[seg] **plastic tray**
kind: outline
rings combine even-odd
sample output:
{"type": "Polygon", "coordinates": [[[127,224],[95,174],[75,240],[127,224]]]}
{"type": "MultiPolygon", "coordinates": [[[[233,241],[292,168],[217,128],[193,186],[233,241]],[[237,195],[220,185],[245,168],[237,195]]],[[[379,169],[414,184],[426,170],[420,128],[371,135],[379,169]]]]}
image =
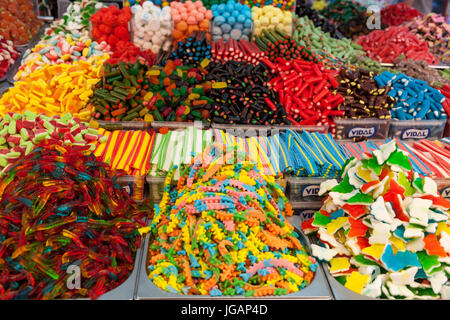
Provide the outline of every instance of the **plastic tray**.
{"type": "Polygon", "coordinates": [[[443,197],[449,200],[450,200],[450,179],[434,179],[437,185],[438,193],[443,197]]]}
{"type": "Polygon", "coordinates": [[[378,119],[374,118],[358,119],[343,119],[335,118],[336,128],[336,139],[340,140],[364,138],[377,139],[384,139],[388,136],[390,124],[390,119],[378,119]]]}
{"type": "Polygon", "coordinates": [[[136,176],[124,175],[126,176],[121,176],[117,178],[117,183],[123,187],[127,192],[136,202],[140,203],[144,201],[145,189],[145,177],[143,176],[136,176]]]}
{"type": "Polygon", "coordinates": [[[294,211],[294,215],[299,217],[300,221],[301,222],[305,221],[313,217],[314,213],[320,209],[323,203],[319,202],[292,202],[290,203],[294,211]]]}
{"type": "MultiPolygon", "coordinates": [[[[201,299],[214,300],[237,299],[243,300],[264,299],[274,299],[309,300],[328,300],[332,299],[331,293],[322,268],[317,268],[314,279],[310,285],[299,291],[288,295],[278,296],[271,296],[254,298],[250,298],[239,296],[223,296],[215,297],[207,295],[189,295],[189,296],[171,293],[164,291],[155,285],[148,277],[146,265],[147,265],[147,257],[148,247],[150,239],[150,235],[147,235],[143,249],[140,270],[138,278],[136,299],[140,300],[161,299],[201,299]]],[[[300,220],[296,216],[287,218],[293,226],[300,230],[300,220]]],[[[301,242],[309,252],[310,243],[309,240],[300,232],[298,232],[302,237],[301,242]]]]}
{"type": "Polygon", "coordinates": [[[390,127],[389,136],[393,138],[398,138],[404,140],[434,139],[438,139],[442,138],[447,120],[446,119],[440,120],[398,120],[392,119],[390,127]]]}
{"type": "Polygon", "coordinates": [[[267,136],[270,131],[272,134],[276,134],[283,130],[304,131],[314,132],[327,133],[329,128],[328,126],[286,126],[276,125],[272,126],[258,125],[229,124],[220,124],[212,123],[211,126],[212,129],[220,129],[226,131],[231,134],[242,137],[256,136],[259,135],[267,136]]]}
{"type": "Polygon", "coordinates": [[[66,13],[67,9],[71,3],[71,1],[69,0],[57,0],[57,18],[60,19],[61,19],[64,14],[66,13]]]}
{"type": "Polygon", "coordinates": [[[192,126],[196,127],[200,129],[208,129],[210,128],[210,124],[205,122],[200,121],[190,122],[179,122],[173,121],[175,122],[169,121],[155,121],[151,122],[151,127],[155,129],[159,129],[165,127],[166,127],[172,130],[179,129],[184,129],[190,126],[192,126]]]}
{"type": "Polygon", "coordinates": [[[149,123],[142,121],[115,121],[95,120],[98,122],[99,126],[107,130],[148,130],[150,127],[150,123],[149,123]]]}
{"type": "Polygon", "coordinates": [[[4,83],[0,84],[0,99],[1,97],[3,94],[3,93],[7,91],[11,86],[9,83],[4,83]]]}
{"type": "MultiPolygon", "coordinates": [[[[320,263],[322,269],[324,273],[335,300],[378,300],[376,299],[362,295],[348,289],[340,283],[330,274],[328,265],[325,263],[320,263]]],[[[319,243],[317,237],[313,235],[308,237],[309,242],[315,244],[319,243]]],[[[377,299],[380,300],[385,300],[383,299],[377,299]]]]}
{"type": "Polygon", "coordinates": [[[166,177],[159,177],[147,176],[146,179],[147,183],[149,186],[149,196],[150,202],[152,205],[160,202],[162,197],[165,178],[166,177]]]}
{"type": "Polygon", "coordinates": [[[133,270],[127,280],[126,280],[120,285],[114,289],[100,296],[97,300],[134,300],[136,291],[136,284],[140,270],[139,269],[141,265],[142,253],[142,249],[145,239],[146,238],[142,237],[142,243],[140,247],[136,250],[134,262],[134,266],[133,270]]]}
{"type": "Polygon", "coordinates": [[[321,201],[323,197],[318,195],[320,186],[320,184],[328,179],[317,177],[300,177],[288,176],[287,181],[286,194],[289,200],[295,202],[304,202],[321,201]]]}

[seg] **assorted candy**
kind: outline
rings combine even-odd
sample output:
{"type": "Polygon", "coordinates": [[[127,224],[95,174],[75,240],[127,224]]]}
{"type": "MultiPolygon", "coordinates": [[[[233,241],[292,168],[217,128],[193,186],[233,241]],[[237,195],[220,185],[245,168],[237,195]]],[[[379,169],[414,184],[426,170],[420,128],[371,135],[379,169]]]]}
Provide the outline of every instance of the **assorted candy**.
{"type": "Polygon", "coordinates": [[[198,66],[199,63],[206,59],[211,59],[211,47],[210,43],[207,39],[207,31],[194,31],[188,38],[184,39],[176,44],[169,55],[169,59],[174,60],[179,60],[183,61],[183,64],[195,66],[198,66]]]}
{"type": "Polygon", "coordinates": [[[440,86],[446,83],[450,83],[450,81],[441,75],[437,69],[430,68],[427,62],[423,60],[404,59],[404,56],[398,56],[394,61],[394,67],[396,72],[400,72],[412,78],[413,78],[425,81],[431,86],[440,86]]]}
{"type": "Polygon", "coordinates": [[[117,183],[114,175],[105,163],[99,162],[86,146],[64,146],[56,141],[51,144],[42,144],[26,156],[18,160],[0,181],[2,192],[0,203],[0,237],[2,241],[0,259],[0,271],[2,275],[0,282],[0,299],[63,299],[81,297],[89,297],[94,299],[118,286],[127,279],[133,268],[137,249],[140,245],[140,236],[137,228],[144,226],[144,213],[136,209],[134,203],[117,183]],[[70,289],[66,284],[70,282],[71,268],[78,266],[82,273],[80,289],[70,289]]]}
{"type": "Polygon", "coordinates": [[[345,23],[354,17],[364,12],[365,12],[366,8],[361,5],[358,1],[348,0],[331,0],[328,4],[322,11],[321,9],[321,14],[330,20],[334,22],[341,23],[345,23]]]}
{"type": "Polygon", "coordinates": [[[259,7],[251,7],[252,18],[254,25],[254,35],[260,36],[264,30],[271,30],[277,28],[282,32],[287,35],[291,35],[292,25],[292,11],[284,11],[278,8],[271,6],[265,6],[261,8],[259,7]]]}
{"type": "Polygon", "coordinates": [[[444,16],[435,13],[431,13],[425,16],[421,16],[417,17],[405,25],[421,40],[427,42],[430,50],[442,63],[449,64],[450,62],[450,44],[449,40],[450,34],[450,25],[446,21],[444,16]]]}
{"type": "Polygon", "coordinates": [[[335,25],[331,23],[321,15],[318,11],[314,9],[306,3],[306,0],[297,0],[296,3],[295,13],[298,17],[307,16],[312,23],[317,27],[321,28],[322,31],[330,34],[330,36],[337,39],[341,39],[342,35],[338,32],[335,25]]]}
{"type": "Polygon", "coordinates": [[[381,9],[381,22],[390,26],[396,26],[400,25],[405,22],[412,20],[414,18],[422,15],[417,9],[410,7],[404,3],[400,3],[392,4],[381,9]]]}
{"type": "Polygon", "coordinates": [[[339,94],[333,93],[338,86],[338,83],[335,78],[336,71],[325,69],[322,65],[307,61],[298,58],[294,60],[286,60],[282,58],[277,58],[277,63],[273,63],[263,60],[269,67],[272,73],[272,77],[268,84],[274,91],[278,93],[281,104],[285,108],[287,117],[293,124],[300,125],[330,125],[332,133],[334,130],[334,123],[331,117],[344,114],[343,112],[336,110],[337,106],[343,102],[344,98],[339,94]]]}
{"type": "Polygon", "coordinates": [[[15,47],[14,46],[12,41],[4,39],[4,38],[0,36],[0,79],[3,79],[14,63],[18,58],[19,57],[19,53],[15,47]]]}
{"type": "Polygon", "coordinates": [[[221,155],[207,147],[203,153],[197,156],[186,170],[186,177],[179,181],[176,188],[170,188],[173,172],[168,173],[161,202],[156,208],[155,215],[151,225],[152,239],[149,247],[148,262],[148,275],[155,285],[168,292],[189,295],[232,296],[260,297],[270,295],[285,295],[299,291],[310,284],[318,266],[313,258],[309,257],[298,238],[298,234],[284,217],[292,214],[292,210],[280,187],[270,178],[260,174],[255,165],[245,162],[234,164],[224,164],[227,154],[221,155]]]}
{"type": "Polygon", "coordinates": [[[278,96],[272,88],[271,90],[264,78],[268,76],[268,69],[266,63],[261,63],[256,65],[233,61],[222,63],[218,63],[212,62],[208,65],[207,70],[206,80],[211,81],[211,90],[208,95],[211,100],[210,120],[215,123],[238,124],[261,124],[265,125],[282,124],[290,124],[285,109],[280,103],[278,96]]]}
{"type": "Polygon", "coordinates": [[[86,145],[90,145],[90,150],[94,150],[94,144],[104,142],[105,140],[96,129],[89,128],[88,125],[75,118],[69,113],[59,116],[48,117],[42,114],[38,115],[28,110],[23,114],[7,113],[1,118],[0,125],[0,175],[3,175],[17,159],[27,156],[40,142],[46,139],[51,139],[54,141],[62,141],[64,145],[69,144],[82,146],[86,145]]]}
{"type": "Polygon", "coordinates": [[[371,58],[378,61],[388,63],[392,63],[398,56],[403,54],[407,59],[420,60],[424,60],[433,65],[438,64],[438,59],[430,53],[426,42],[418,39],[414,34],[409,31],[407,27],[400,26],[396,27],[392,26],[384,30],[375,30],[368,34],[359,38],[358,43],[367,54],[371,58]]]}
{"type": "Polygon", "coordinates": [[[363,295],[376,298],[401,299],[439,299],[446,293],[449,278],[447,274],[450,243],[449,215],[450,203],[437,193],[436,183],[428,177],[421,177],[412,171],[412,167],[407,155],[396,145],[395,141],[391,141],[370,154],[364,154],[361,160],[352,159],[348,161],[342,172],[342,183],[332,179],[321,183],[319,194],[325,194],[322,207],[311,219],[302,223],[302,230],[308,234],[316,232],[320,245],[312,244],[313,255],[319,260],[327,263],[330,274],[348,289],[363,295]]]}
{"type": "Polygon", "coordinates": [[[252,13],[250,7],[242,4],[233,0],[228,0],[226,4],[214,5],[211,7],[213,16],[212,39],[213,41],[217,41],[222,38],[225,42],[229,39],[238,40],[242,39],[247,41],[251,38],[252,26],[252,13]]]}
{"type": "Polygon", "coordinates": [[[98,131],[104,138],[96,144],[96,147],[93,153],[98,160],[109,164],[112,169],[118,171],[123,171],[130,175],[138,176],[142,176],[150,170],[150,155],[152,154],[155,138],[154,134],[144,131],[121,130],[107,131],[99,127],[98,131]]]}
{"type": "Polygon", "coordinates": [[[338,93],[344,97],[344,102],[338,106],[338,110],[345,111],[340,117],[353,119],[372,118],[386,119],[390,118],[390,110],[393,106],[395,101],[388,93],[390,90],[389,86],[379,87],[374,79],[374,73],[363,69],[359,69],[355,71],[341,69],[337,80],[339,84],[338,93]]]}
{"type": "Polygon", "coordinates": [[[206,31],[208,40],[210,39],[209,28],[210,30],[210,21],[213,17],[212,11],[205,8],[200,0],[194,2],[187,0],[183,3],[175,1],[170,2],[171,14],[174,25],[173,36],[173,42],[176,43],[189,36],[193,31],[206,31]]]}
{"type": "Polygon", "coordinates": [[[129,28],[131,16],[131,10],[128,6],[121,9],[113,5],[110,6],[102,8],[91,16],[90,20],[92,24],[91,32],[93,39],[100,43],[104,41],[110,45],[113,51],[117,48],[120,48],[124,42],[130,41],[130,32],[129,28]]]}
{"type": "Polygon", "coordinates": [[[237,41],[232,39],[230,39],[224,42],[221,38],[218,42],[211,42],[211,61],[215,62],[232,61],[241,62],[245,62],[255,64],[259,63],[265,54],[254,42],[250,42],[242,39],[237,41]]]}
{"type": "Polygon", "coordinates": [[[291,0],[241,0],[241,3],[245,4],[252,8],[255,7],[259,7],[257,8],[268,6],[273,6],[282,10],[292,11],[295,1],[291,0]]]}
{"type": "Polygon", "coordinates": [[[105,42],[99,44],[95,41],[92,41],[87,30],[83,34],[78,33],[72,36],[68,34],[62,34],[54,35],[46,40],[41,40],[33,49],[25,51],[22,61],[22,63],[14,77],[15,81],[27,78],[33,71],[41,69],[44,65],[55,65],[63,63],[67,64],[71,64],[76,61],[86,60],[91,64],[97,64],[97,60],[102,60],[105,53],[111,53],[109,45],[105,42]]]}
{"type": "Polygon", "coordinates": [[[144,50],[151,50],[155,55],[162,49],[164,51],[169,51],[172,41],[172,31],[173,25],[171,15],[171,8],[168,6],[161,8],[155,5],[150,1],[146,1],[141,5],[134,5],[132,8],[132,15],[131,24],[133,32],[132,40],[135,45],[144,50]]]}
{"type": "Polygon", "coordinates": [[[446,113],[441,102],[444,102],[445,96],[440,93],[440,91],[431,87],[424,81],[409,77],[401,73],[395,74],[386,71],[381,74],[374,77],[377,84],[382,87],[388,85],[391,89],[388,94],[397,100],[391,110],[391,115],[393,119],[403,120],[422,119],[446,119],[446,113]]]}
{"type": "Polygon", "coordinates": [[[38,19],[34,11],[32,2],[29,0],[0,0],[0,36],[7,40],[11,40],[15,45],[23,45],[28,44],[37,33],[43,25],[43,21],[38,19]]]}
{"type": "Polygon", "coordinates": [[[197,68],[187,65],[183,65],[182,60],[167,60],[164,67],[154,66],[146,73],[150,83],[147,92],[147,97],[143,97],[146,102],[146,109],[150,111],[144,118],[145,121],[189,121],[200,120],[209,121],[213,101],[207,93],[211,89],[212,85],[205,77],[208,71],[205,69],[209,63],[209,59],[203,59],[197,68]]]}
{"type": "MultiPolygon", "coordinates": [[[[49,116],[71,112],[73,116],[87,122],[90,119],[92,111],[86,105],[93,93],[93,87],[97,83],[101,76],[101,65],[95,66],[89,62],[81,60],[72,64],[45,65],[40,69],[34,71],[27,77],[22,80],[16,82],[14,86],[4,93],[0,99],[0,115],[4,115],[8,112],[22,113],[27,110],[37,113],[42,113],[49,116]]],[[[104,61],[108,58],[108,55],[104,55],[101,60],[104,61]]]]}
{"type": "Polygon", "coordinates": [[[150,99],[153,95],[150,89],[151,82],[146,73],[148,69],[147,66],[139,61],[133,64],[120,61],[118,64],[111,65],[108,63],[105,64],[105,71],[103,77],[96,84],[93,88],[93,95],[89,101],[89,106],[93,107],[92,118],[99,120],[118,121],[129,121],[141,119],[148,121],[150,116],[149,112],[152,106],[150,99]]]}
{"type": "Polygon", "coordinates": [[[190,165],[193,158],[192,154],[201,154],[205,147],[213,142],[213,134],[212,130],[203,130],[194,126],[186,126],[185,130],[171,130],[167,132],[161,131],[163,132],[156,133],[153,150],[155,151],[151,153],[151,170],[148,174],[153,177],[157,176],[162,177],[166,177],[174,165],[176,167],[173,178],[176,180],[184,179],[182,176],[182,172],[190,165]]]}
{"type": "Polygon", "coordinates": [[[104,6],[103,3],[96,0],[78,0],[70,3],[61,19],[58,19],[52,22],[52,24],[47,28],[46,28],[44,36],[42,38],[43,40],[47,40],[51,37],[59,34],[64,35],[69,34],[76,37],[79,33],[83,33],[89,30],[89,24],[90,18],[95,12],[99,10],[104,6]]]}

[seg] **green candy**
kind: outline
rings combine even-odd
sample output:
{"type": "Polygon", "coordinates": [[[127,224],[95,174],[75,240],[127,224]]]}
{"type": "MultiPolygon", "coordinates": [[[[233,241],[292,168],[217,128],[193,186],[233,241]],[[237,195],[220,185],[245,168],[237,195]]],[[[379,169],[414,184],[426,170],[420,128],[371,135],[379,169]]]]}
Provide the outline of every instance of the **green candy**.
{"type": "Polygon", "coordinates": [[[387,160],[387,164],[392,165],[396,165],[403,169],[408,170],[408,171],[412,169],[411,164],[408,157],[400,151],[398,150],[393,153],[390,156],[387,160]]]}
{"type": "Polygon", "coordinates": [[[373,197],[370,195],[362,193],[357,193],[349,199],[348,198],[348,203],[351,204],[370,204],[374,202],[373,197]]]}
{"type": "Polygon", "coordinates": [[[427,275],[433,273],[433,270],[441,266],[441,264],[438,260],[439,256],[437,255],[430,255],[425,251],[421,251],[416,253],[419,260],[422,265],[424,270],[427,275]]]}
{"type": "Polygon", "coordinates": [[[347,174],[340,183],[331,189],[332,192],[336,192],[344,194],[347,193],[349,193],[355,189],[354,186],[349,183],[349,178],[347,174]]]}
{"type": "Polygon", "coordinates": [[[414,194],[416,192],[414,188],[409,181],[403,172],[399,172],[398,179],[398,183],[405,188],[405,196],[410,196],[414,194]]]}
{"type": "Polygon", "coordinates": [[[379,165],[377,160],[374,156],[373,158],[366,160],[368,159],[363,159],[361,160],[362,166],[363,168],[372,170],[378,176],[380,175],[383,167],[383,165],[379,165]]]}
{"type": "Polygon", "coordinates": [[[321,227],[326,227],[326,225],[330,222],[330,218],[324,215],[319,212],[316,212],[314,218],[313,223],[312,221],[312,226],[318,227],[323,226],[321,227]]]}

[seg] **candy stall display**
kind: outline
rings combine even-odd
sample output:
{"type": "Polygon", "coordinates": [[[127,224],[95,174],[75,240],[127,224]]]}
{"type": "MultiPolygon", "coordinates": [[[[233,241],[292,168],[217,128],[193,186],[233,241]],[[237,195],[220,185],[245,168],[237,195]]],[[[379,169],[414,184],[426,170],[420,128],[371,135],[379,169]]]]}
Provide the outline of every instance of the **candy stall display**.
{"type": "MultiPolygon", "coordinates": [[[[438,13],[423,14],[405,5],[388,1],[226,0],[90,0],[58,1],[58,18],[36,16],[31,0],[0,0],[0,300],[43,299],[240,299],[244,301],[254,299],[449,299],[450,197],[450,109],[449,24],[438,13]],[[71,269],[80,268],[82,275],[80,290],[65,286],[71,269]]],[[[41,14],[52,7],[41,2],[41,14]]]]}

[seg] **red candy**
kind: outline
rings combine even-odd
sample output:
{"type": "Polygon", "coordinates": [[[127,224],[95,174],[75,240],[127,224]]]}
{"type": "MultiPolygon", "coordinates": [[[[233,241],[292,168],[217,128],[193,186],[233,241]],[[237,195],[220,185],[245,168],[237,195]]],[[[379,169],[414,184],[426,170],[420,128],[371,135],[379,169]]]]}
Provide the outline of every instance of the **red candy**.
{"type": "Polygon", "coordinates": [[[390,26],[398,26],[404,22],[409,21],[418,16],[423,15],[419,11],[414,8],[408,6],[404,3],[397,3],[383,8],[381,11],[381,22],[390,26]]]}
{"type": "Polygon", "coordinates": [[[361,36],[358,41],[358,44],[362,46],[364,51],[366,51],[369,57],[375,60],[386,63],[393,63],[394,59],[401,54],[405,55],[406,59],[419,60],[424,60],[433,65],[438,64],[438,59],[429,52],[428,44],[424,41],[420,41],[414,34],[409,31],[407,27],[397,27],[393,26],[383,30],[376,30],[365,36],[361,36]]]}
{"type": "Polygon", "coordinates": [[[267,64],[272,71],[273,78],[269,81],[268,85],[274,89],[279,95],[280,101],[284,106],[286,110],[287,118],[296,125],[329,125],[333,134],[335,131],[335,124],[331,117],[340,115],[341,111],[336,110],[337,106],[345,100],[341,95],[332,93],[333,89],[337,87],[338,83],[335,79],[336,71],[325,69],[322,65],[300,59],[288,60],[279,57],[272,62],[265,58],[261,60],[267,64]]]}
{"type": "Polygon", "coordinates": [[[11,66],[15,61],[18,57],[18,53],[14,46],[12,42],[7,40],[1,36],[0,37],[0,78],[3,78],[5,75],[9,70],[11,66]]]}
{"type": "Polygon", "coordinates": [[[129,26],[129,22],[131,18],[131,9],[127,7],[120,9],[112,5],[106,8],[103,8],[95,14],[91,16],[92,28],[92,35],[94,39],[99,42],[105,41],[110,45],[113,51],[123,42],[129,42],[130,38],[129,26]]]}

